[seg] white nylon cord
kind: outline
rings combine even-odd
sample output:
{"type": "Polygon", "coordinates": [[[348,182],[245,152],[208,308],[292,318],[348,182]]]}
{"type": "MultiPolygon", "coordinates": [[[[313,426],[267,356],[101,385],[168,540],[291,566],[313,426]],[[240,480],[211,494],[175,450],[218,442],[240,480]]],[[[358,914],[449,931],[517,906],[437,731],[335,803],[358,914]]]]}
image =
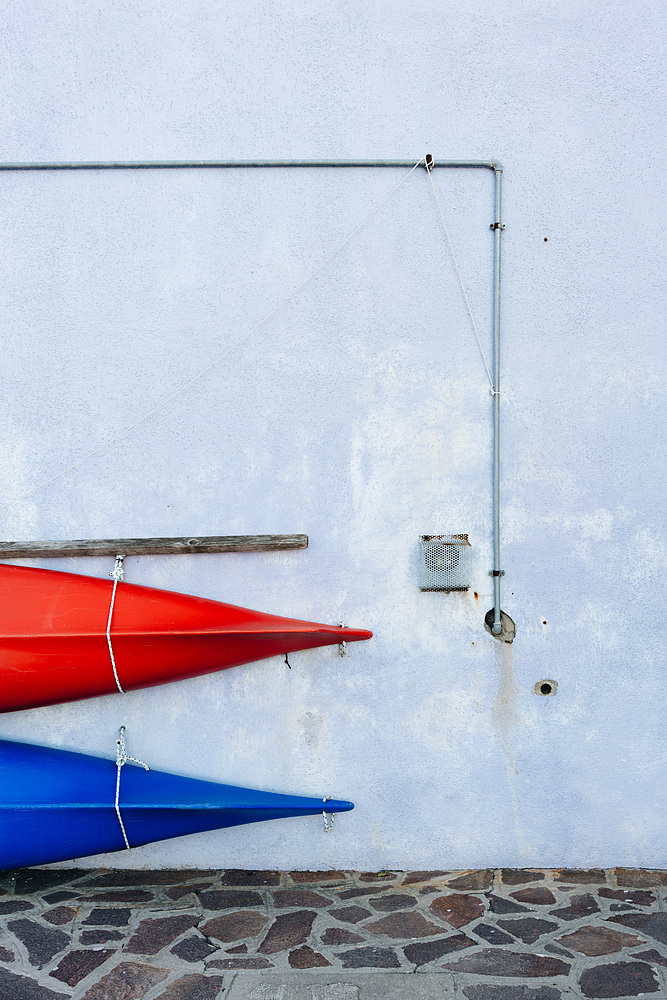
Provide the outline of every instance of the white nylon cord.
{"type": "Polygon", "coordinates": [[[119,803],[120,781],[121,771],[122,767],[130,760],[144,767],[147,772],[151,769],[145,763],[135,758],[129,756],[126,751],[124,736],[125,730],[125,726],[121,726],[119,732],[119,737],[116,744],[117,750],[117,760],[116,758],[117,769],[115,803],[115,809],[125,843],[126,849],[131,849],[121,814],[119,803]]]}
{"type": "Polygon", "coordinates": [[[290,300],[323,269],[330,260],[335,257],[387,202],[424,160],[423,156],[380,203],[364,219],[337,248],[326,257],[323,262],[286,297],[259,321],[256,325],[218,357],[187,382],[160,403],[110,439],[69,466],[42,482],[32,489],[13,499],[0,504],[0,510],[22,501],[73,470],[111,445],[156,413],[191,386],[245,341],[290,300]]]}
{"type": "Polygon", "coordinates": [[[110,575],[114,580],[111,599],[106,631],[106,635],[114,676],[119,692],[124,694],[125,692],[120,683],[117,671],[111,638],[111,625],[118,582],[123,580],[124,576],[123,564],[124,556],[117,554],[114,569],[110,575]]]}
{"type": "Polygon", "coordinates": [[[473,314],[460,271],[452,243],[448,231],[440,204],[431,174],[432,170],[427,168],[427,172],[443,226],[463,294],[480,352],[488,378],[492,395],[496,395],[496,391],[486,358],[482,346],[473,314]]]}

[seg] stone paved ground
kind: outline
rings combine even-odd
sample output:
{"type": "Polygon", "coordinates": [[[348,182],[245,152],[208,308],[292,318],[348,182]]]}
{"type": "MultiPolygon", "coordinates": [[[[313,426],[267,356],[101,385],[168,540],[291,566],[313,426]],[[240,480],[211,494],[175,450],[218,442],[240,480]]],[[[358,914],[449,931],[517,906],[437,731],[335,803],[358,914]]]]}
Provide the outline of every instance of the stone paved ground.
{"type": "Polygon", "coordinates": [[[515,870],[395,873],[227,871],[100,871],[32,869],[0,874],[0,1000],[242,1000],[364,1000],[379,997],[450,997],[454,1000],[563,1000],[571,998],[633,997],[648,994],[667,998],[667,873],[633,869],[533,871],[515,870]]]}

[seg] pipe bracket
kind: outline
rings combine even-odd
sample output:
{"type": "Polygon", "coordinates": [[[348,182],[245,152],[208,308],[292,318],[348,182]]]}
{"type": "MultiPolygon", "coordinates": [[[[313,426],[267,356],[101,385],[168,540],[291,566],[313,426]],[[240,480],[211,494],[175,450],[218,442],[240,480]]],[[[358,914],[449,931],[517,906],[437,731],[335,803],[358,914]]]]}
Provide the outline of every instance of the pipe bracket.
{"type": "Polygon", "coordinates": [[[504,230],[506,227],[506,223],[495,222],[490,224],[490,229],[493,230],[504,230]]]}
{"type": "Polygon", "coordinates": [[[489,572],[489,576],[496,577],[500,577],[505,575],[505,571],[503,570],[490,570],[489,572]]]}

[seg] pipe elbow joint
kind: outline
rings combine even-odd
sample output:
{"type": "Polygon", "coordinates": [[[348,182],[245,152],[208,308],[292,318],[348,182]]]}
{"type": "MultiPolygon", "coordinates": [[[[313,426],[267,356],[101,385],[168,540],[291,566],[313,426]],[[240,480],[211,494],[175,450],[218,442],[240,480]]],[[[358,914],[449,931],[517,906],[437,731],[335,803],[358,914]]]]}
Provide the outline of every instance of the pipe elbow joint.
{"type": "Polygon", "coordinates": [[[492,631],[493,635],[500,635],[502,631],[502,622],[494,622],[492,626],[492,631]]]}

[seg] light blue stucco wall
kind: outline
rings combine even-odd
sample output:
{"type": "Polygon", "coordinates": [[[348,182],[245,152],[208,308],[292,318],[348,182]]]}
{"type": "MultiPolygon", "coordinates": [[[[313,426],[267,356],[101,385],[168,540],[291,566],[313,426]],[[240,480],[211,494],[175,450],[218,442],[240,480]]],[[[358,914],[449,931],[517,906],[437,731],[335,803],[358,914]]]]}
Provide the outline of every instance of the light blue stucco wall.
{"type": "MultiPolygon", "coordinates": [[[[658,573],[664,564],[664,160],[663,15],[659,2],[392,2],[268,0],[8,5],[2,35],[0,154],[2,160],[299,157],[499,158],[504,164],[502,465],[504,608],[518,624],[514,647],[500,646],[481,627],[491,599],[491,396],[425,173],[421,168],[298,296],[173,403],[88,462],[0,515],[4,538],[307,532],[311,546],[303,552],[127,559],[127,579],[292,616],[370,627],[376,637],[340,658],[335,647],[293,654],[291,672],[279,658],[176,685],[2,717],[2,736],[112,756],[118,725],[127,725],[128,751],[160,769],[272,790],[350,798],[357,804],[326,836],[318,819],[294,820],[197,836],[81,864],[309,868],[460,868],[493,865],[667,865],[664,766],[665,593],[658,573]],[[468,532],[474,555],[473,589],[465,595],[419,593],[419,535],[468,532]],[[558,681],[556,698],[537,698],[532,686],[544,676],[558,681]]],[[[322,261],[391,190],[403,171],[0,174],[0,288],[4,348],[0,480],[2,499],[28,491],[137,420],[235,343],[322,261]]],[[[491,353],[492,174],[439,171],[434,177],[487,355],[491,353]]],[[[105,575],[112,560],[42,562],[45,567],[105,575]]]]}

